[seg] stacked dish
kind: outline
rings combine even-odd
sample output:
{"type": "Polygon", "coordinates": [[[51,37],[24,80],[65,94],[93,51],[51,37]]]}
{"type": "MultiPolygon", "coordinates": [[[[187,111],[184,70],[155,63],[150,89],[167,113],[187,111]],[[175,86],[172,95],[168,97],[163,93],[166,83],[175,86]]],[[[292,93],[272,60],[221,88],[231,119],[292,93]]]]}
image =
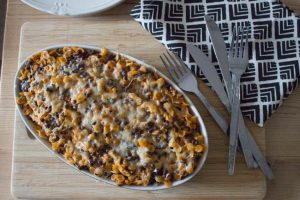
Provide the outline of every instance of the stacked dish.
{"type": "Polygon", "coordinates": [[[115,6],[121,3],[124,0],[83,0],[85,1],[79,0],[54,0],[56,1],[50,0],[23,0],[21,1],[32,7],[41,11],[56,15],[69,16],[75,16],[91,14],[98,12],[102,12],[115,6]]]}

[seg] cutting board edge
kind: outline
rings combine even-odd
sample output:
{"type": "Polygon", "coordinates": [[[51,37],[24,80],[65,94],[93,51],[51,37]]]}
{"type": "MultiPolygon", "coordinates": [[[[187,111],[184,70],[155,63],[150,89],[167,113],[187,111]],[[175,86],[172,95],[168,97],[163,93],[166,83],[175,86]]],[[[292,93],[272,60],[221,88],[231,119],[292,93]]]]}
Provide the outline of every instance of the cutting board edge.
{"type": "MultiPolygon", "coordinates": [[[[23,31],[25,30],[32,25],[37,24],[41,24],[38,22],[28,22],[24,24],[23,24],[21,33],[21,37],[23,37],[23,31]]],[[[13,196],[18,198],[19,194],[18,193],[13,187],[13,186],[15,179],[14,175],[12,174],[12,177],[11,192],[13,196]]],[[[266,182],[264,179],[264,189],[261,193],[260,191],[259,197],[258,195],[257,198],[263,198],[265,196],[266,192],[266,182]]],[[[19,55],[19,61],[21,57],[22,44],[21,46],[22,39],[20,40],[19,55]]],[[[16,128],[15,126],[14,131],[14,140],[13,142],[14,144],[13,149],[15,146],[16,128]]],[[[18,114],[19,113],[15,112],[15,122],[13,123],[16,123],[16,119],[18,114]]],[[[119,20],[122,21],[130,21],[128,20],[119,20]]],[[[265,145],[265,138],[264,140],[264,147],[265,145]]],[[[12,168],[12,173],[15,172],[13,170],[12,168]]],[[[97,24],[95,23],[89,23],[92,24],[97,24]]],[[[265,131],[264,129],[264,133],[265,135],[265,131]]],[[[14,154],[14,149],[13,152],[14,154]]],[[[136,23],[135,21],[134,23],[136,23]]]]}

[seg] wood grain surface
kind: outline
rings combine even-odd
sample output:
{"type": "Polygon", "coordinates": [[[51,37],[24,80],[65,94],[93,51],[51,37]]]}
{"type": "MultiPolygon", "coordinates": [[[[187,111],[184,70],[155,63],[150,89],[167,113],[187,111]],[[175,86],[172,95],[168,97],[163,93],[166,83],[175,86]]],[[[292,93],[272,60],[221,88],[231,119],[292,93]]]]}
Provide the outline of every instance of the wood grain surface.
{"type": "MultiPolygon", "coordinates": [[[[227,197],[238,199],[244,198],[261,199],[264,197],[266,189],[266,181],[260,170],[248,170],[240,154],[237,160],[236,173],[233,177],[227,176],[227,140],[223,135],[221,131],[213,121],[206,110],[197,99],[193,98],[204,120],[209,136],[210,149],[208,159],[202,172],[197,175],[191,182],[167,191],[147,192],[137,191],[133,192],[127,189],[117,188],[101,182],[98,183],[71,169],[44,149],[37,141],[33,141],[28,138],[26,134],[25,128],[17,113],[15,123],[12,174],[12,191],[14,196],[21,199],[27,198],[32,199],[64,198],[65,199],[74,198],[74,191],[76,191],[76,198],[80,199],[84,197],[88,199],[93,198],[103,199],[108,198],[117,198],[121,196],[125,199],[139,199],[142,197],[148,199],[184,199],[217,198],[227,197]],[[85,190],[92,191],[87,194],[85,190]]],[[[122,52],[135,57],[148,63],[156,67],[161,71],[167,74],[159,58],[159,56],[166,50],[163,46],[149,34],[137,23],[131,20],[123,20],[113,21],[108,20],[95,23],[91,23],[75,22],[71,24],[65,23],[47,22],[47,27],[42,23],[35,22],[30,22],[23,25],[21,30],[20,51],[20,62],[34,52],[49,45],[70,43],[95,45],[101,47],[105,47],[122,52]]],[[[263,128],[259,128],[252,122],[249,126],[260,145],[264,150],[265,144],[265,132],[263,128]]],[[[212,91],[203,84],[200,84],[202,90],[208,98],[214,102],[215,107],[224,112],[224,108],[212,91]]]]}
{"type": "MultiPolygon", "coordinates": [[[[1,86],[0,113],[0,128],[1,126],[0,136],[0,199],[12,199],[10,192],[13,132],[15,112],[13,101],[13,89],[12,89],[14,73],[17,67],[19,46],[20,31],[22,24],[28,21],[47,23],[48,20],[57,20],[58,22],[71,23],[80,21],[85,22],[96,22],[108,20],[131,19],[128,14],[132,6],[139,0],[131,0],[125,1],[122,5],[100,14],[78,18],[52,16],[35,10],[25,5],[18,0],[9,0],[5,34],[3,64],[1,86]]],[[[300,89],[296,90],[283,105],[278,110],[266,124],[266,131],[267,153],[269,160],[275,173],[276,179],[267,184],[267,194],[265,199],[300,199],[300,170],[300,158],[299,154],[300,150],[300,103],[300,89]]],[[[300,0],[282,0],[285,4],[300,14],[300,0]]]]}

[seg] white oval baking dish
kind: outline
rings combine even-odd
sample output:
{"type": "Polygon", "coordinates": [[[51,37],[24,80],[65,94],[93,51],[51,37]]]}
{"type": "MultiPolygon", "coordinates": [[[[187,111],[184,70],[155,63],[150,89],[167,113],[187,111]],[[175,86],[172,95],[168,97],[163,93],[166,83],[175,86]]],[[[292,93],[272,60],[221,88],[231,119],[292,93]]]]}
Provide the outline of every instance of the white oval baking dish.
{"type": "MultiPolygon", "coordinates": [[[[184,97],[189,104],[193,114],[197,116],[200,126],[201,130],[200,131],[204,137],[205,146],[206,146],[205,150],[194,172],[190,175],[179,181],[174,181],[171,187],[167,187],[163,185],[137,186],[131,186],[125,185],[120,187],[136,190],[142,190],[147,191],[165,189],[180,185],[186,182],[194,177],[200,171],[204,164],[207,157],[208,149],[208,137],[206,129],[202,118],[192,101],[189,98],[174,82],[161,72],[152,66],[145,63],[144,62],[130,56],[115,51],[109,50],[114,53],[117,53],[125,57],[134,61],[139,64],[144,66],[160,75],[162,77],[171,85],[184,96],[184,97]]],[[[116,185],[116,183],[110,180],[99,177],[92,174],[88,171],[83,170],[79,170],[76,166],[69,163],[66,160],[62,155],[52,150],[50,143],[46,140],[39,137],[34,128],[33,122],[29,118],[23,114],[21,107],[16,103],[16,106],[19,113],[23,122],[33,135],[42,145],[46,147],[47,150],[56,156],[64,162],[73,168],[90,177],[97,181],[102,181],[112,185],[116,185]]],[[[40,52],[44,50],[48,50],[68,46],[74,46],[93,50],[100,51],[101,48],[87,45],[75,44],[60,44],[62,45],[57,45],[44,48],[36,52],[40,52]]],[[[19,68],[16,74],[14,84],[14,91],[15,103],[18,98],[19,92],[19,78],[18,80],[20,69],[25,66],[23,65],[29,57],[24,60],[24,61],[20,63],[19,68]]]]}

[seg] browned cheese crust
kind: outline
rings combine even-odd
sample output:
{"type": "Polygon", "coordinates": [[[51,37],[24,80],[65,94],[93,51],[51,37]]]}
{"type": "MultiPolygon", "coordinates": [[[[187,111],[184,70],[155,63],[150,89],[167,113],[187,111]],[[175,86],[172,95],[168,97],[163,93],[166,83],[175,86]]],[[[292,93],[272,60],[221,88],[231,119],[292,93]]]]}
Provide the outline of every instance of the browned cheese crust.
{"type": "Polygon", "coordinates": [[[199,132],[200,126],[196,116],[192,113],[187,102],[181,94],[171,86],[161,77],[150,69],[138,64],[131,60],[102,48],[100,52],[76,47],[64,47],[40,52],[28,59],[20,73],[20,90],[18,102],[24,112],[36,125],[36,131],[40,137],[48,140],[52,144],[52,149],[63,155],[67,161],[77,166],[81,169],[89,170],[94,175],[109,179],[120,185],[155,185],[164,184],[169,186],[175,181],[180,180],[193,173],[205,148],[203,135],[199,132]]]}

